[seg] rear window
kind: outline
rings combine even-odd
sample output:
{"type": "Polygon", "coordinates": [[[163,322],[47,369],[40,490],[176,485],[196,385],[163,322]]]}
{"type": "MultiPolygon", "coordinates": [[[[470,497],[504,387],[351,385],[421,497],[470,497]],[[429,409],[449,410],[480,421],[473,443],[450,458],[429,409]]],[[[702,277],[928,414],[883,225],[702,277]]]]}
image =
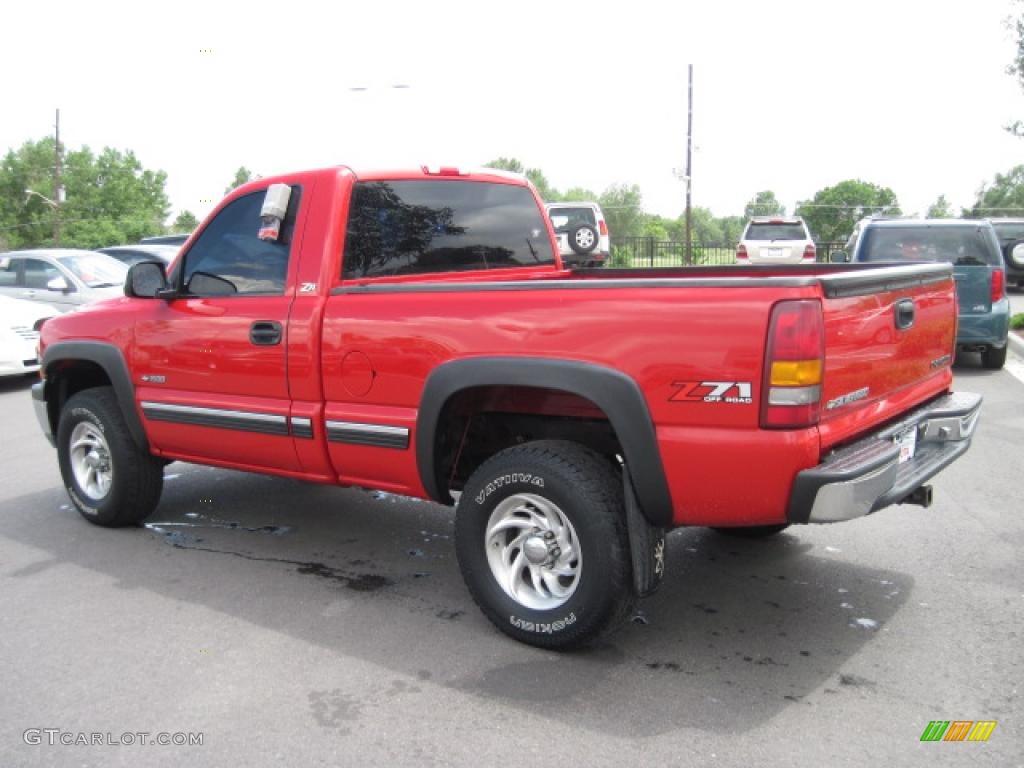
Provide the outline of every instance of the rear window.
{"type": "Polygon", "coordinates": [[[874,228],[868,227],[862,235],[862,245],[857,258],[861,261],[922,261],[945,262],[957,265],[983,265],[1000,266],[1002,262],[993,230],[987,227],[914,227],[874,228]]]}
{"type": "Polygon", "coordinates": [[[541,211],[529,189],[521,186],[483,182],[447,180],[360,182],[355,185],[350,211],[343,264],[343,278],[353,278],[503,268],[554,264],[554,256],[541,211]]]}
{"type": "Polygon", "coordinates": [[[1005,244],[1017,240],[1024,239],[1024,222],[1018,223],[994,223],[993,226],[1001,243],[1005,244]]]}
{"type": "Polygon", "coordinates": [[[550,209],[549,216],[556,232],[566,232],[582,224],[586,224],[594,227],[598,226],[593,208],[587,207],[559,207],[550,209]]]}
{"type": "Polygon", "coordinates": [[[806,231],[803,225],[799,223],[765,223],[751,222],[743,239],[748,240],[762,240],[766,241],[779,240],[804,240],[808,239],[806,231]]]}

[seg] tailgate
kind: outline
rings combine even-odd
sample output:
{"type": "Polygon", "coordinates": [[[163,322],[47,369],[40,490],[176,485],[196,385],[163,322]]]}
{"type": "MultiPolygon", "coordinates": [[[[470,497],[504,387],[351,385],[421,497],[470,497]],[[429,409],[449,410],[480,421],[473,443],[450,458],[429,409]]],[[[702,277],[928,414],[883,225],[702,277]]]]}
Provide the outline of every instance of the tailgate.
{"type": "Polygon", "coordinates": [[[829,449],[902,414],[905,410],[949,389],[956,331],[957,301],[951,266],[942,264],[889,267],[824,277],[825,365],[822,385],[820,430],[822,450],[829,449]]]}

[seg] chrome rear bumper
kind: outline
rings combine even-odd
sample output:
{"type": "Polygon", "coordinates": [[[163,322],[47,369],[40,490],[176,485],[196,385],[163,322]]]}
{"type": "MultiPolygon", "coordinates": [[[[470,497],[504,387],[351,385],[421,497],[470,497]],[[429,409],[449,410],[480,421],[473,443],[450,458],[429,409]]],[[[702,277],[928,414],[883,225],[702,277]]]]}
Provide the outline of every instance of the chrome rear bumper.
{"type": "Polygon", "coordinates": [[[955,460],[967,450],[976,427],[982,399],[977,393],[955,392],[940,398],[913,412],[907,417],[831,454],[817,467],[800,472],[795,480],[788,509],[788,518],[791,523],[818,523],[843,521],[866,515],[895,503],[903,503],[929,479],[955,460]],[[915,450],[912,457],[900,463],[900,448],[895,439],[914,431],[915,450]]]}

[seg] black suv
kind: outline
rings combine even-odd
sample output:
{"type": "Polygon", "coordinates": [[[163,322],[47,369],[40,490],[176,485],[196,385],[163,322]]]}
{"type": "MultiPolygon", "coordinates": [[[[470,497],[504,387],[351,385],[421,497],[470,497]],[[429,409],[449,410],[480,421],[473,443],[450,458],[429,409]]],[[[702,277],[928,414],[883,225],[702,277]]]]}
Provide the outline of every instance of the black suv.
{"type": "Polygon", "coordinates": [[[1020,254],[1020,248],[1014,257],[1014,246],[1020,243],[1024,243],[1024,218],[989,218],[997,235],[1004,258],[1008,285],[1015,285],[1019,288],[1024,288],[1024,258],[1020,254]]]}

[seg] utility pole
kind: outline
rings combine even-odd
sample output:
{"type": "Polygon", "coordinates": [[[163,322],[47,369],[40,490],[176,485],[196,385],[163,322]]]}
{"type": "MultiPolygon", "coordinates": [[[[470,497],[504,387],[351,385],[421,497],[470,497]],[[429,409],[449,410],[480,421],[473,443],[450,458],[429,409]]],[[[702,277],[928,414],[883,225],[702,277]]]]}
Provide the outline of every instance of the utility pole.
{"type": "Polygon", "coordinates": [[[693,107],[693,66],[691,63],[688,67],[688,107],[687,130],[686,179],[685,235],[686,242],[685,249],[685,260],[687,264],[692,264],[692,252],[691,233],[692,221],[691,198],[692,174],[692,129],[693,107]]]}
{"type": "Polygon", "coordinates": [[[61,160],[59,126],[59,107],[56,111],[55,136],[55,156],[53,190],[53,199],[55,203],[53,210],[53,231],[54,247],[59,247],[60,243],[60,220],[61,186],[61,160]]]}

